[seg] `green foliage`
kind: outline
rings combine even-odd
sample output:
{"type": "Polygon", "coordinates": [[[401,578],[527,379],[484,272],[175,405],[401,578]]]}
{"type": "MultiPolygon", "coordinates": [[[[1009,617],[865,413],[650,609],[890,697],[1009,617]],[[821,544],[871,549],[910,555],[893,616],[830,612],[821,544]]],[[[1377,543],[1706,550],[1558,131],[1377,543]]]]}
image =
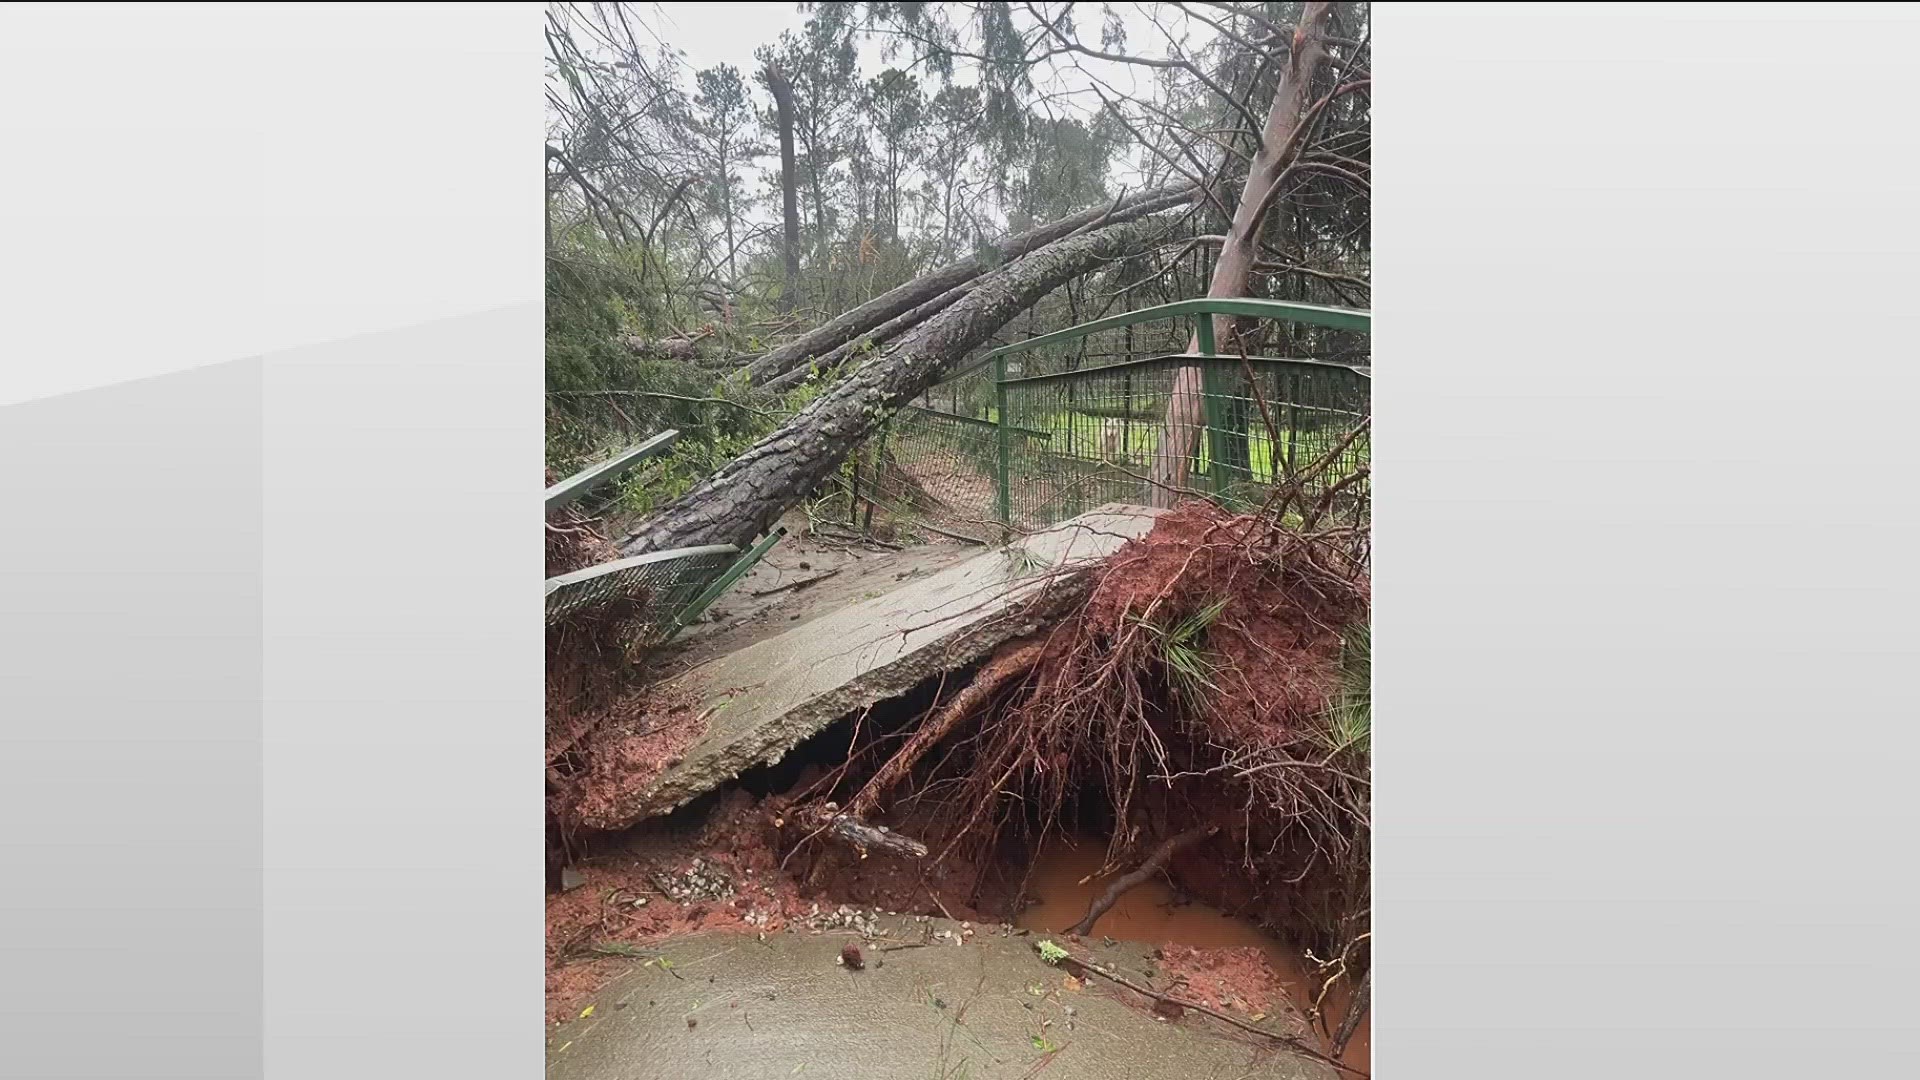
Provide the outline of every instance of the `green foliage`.
{"type": "Polygon", "coordinates": [[[1212,695],[1219,692],[1213,680],[1218,668],[1206,652],[1204,639],[1207,630],[1227,605],[1229,599],[1221,598],[1193,611],[1177,623],[1160,638],[1161,658],[1178,693],[1197,709],[1212,695]]]}
{"type": "Polygon", "coordinates": [[[1340,687],[1326,714],[1326,731],[1322,734],[1330,751],[1336,753],[1352,753],[1364,758],[1370,753],[1370,688],[1370,626],[1361,625],[1349,629],[1343,642],[1340,687]]]}
{"type": "Polygon", "coordinates": [[[1108,122],[1089,125],[1071,117],[1035,118],[1027,128],[1020,155],[1025,161],[1024,176],[1014,184],[1015,205],[1011,223],[1015,230],[1067,216],[1108,199],[1106,182],[1111,160],[1121,149],[1126,131],[1108,122]]]}
{"type": "Polygon", "coordinates": [[[1068,950],[1051,940],[1041,940],[1036,946],[1041,958],[1047,963],[1051,965],[1057,964],[1069,956],[1068,950]]]}
{"type": "MultiPolygon", "coordinates": [[[[673,450],[628,476],[620,501],[630,509],[645,511],[673,499],[741,452],[817,395],[823,383],[810,380],[778,398],[750,392],[741,376],[717,379],[714,373],[681,361],[637,354],[621,340],[628,336],[653,340],[677,334],[676,326],[694,323],[692,309],[670,307],[660,282],[675,271],[671,261],[639,245],[617,246],[583,227],[558,235],[546,258],[546,465],[563,476],[659,431],[675,427],[683,433],[673,450]]],[[[720,349],[747,351],[750,341],[719,327],[720,349]]]]}
{"type": "Polygon", "coordinates": [[[808,381],[776,400],[755,399],[738,378],[711,388],[712,395],[725,401],[756,402],[746,410],[709,402],[696,408],[705,410],[697,419],[681,422],[684,435],[671,452],[628,477],[621,490],[620,503],[625,509],[644,514],[670,502],[720,469],[773,430],[788,417],[799,411],[824,389],[824,383],[808,381]]]}

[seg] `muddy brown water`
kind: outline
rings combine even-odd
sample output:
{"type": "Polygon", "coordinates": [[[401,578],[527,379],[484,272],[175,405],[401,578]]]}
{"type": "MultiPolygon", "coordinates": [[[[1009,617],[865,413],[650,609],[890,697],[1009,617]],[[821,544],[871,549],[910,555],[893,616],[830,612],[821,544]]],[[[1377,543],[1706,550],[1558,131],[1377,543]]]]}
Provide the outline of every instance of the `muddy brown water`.
{"type": "MultiPolygon", "coordinates": [[[[1255,923],[1179,897],[1163,875],[1127,890],[1094,926],[1094,933],[1123,941],[1207,948],[1251,946],[1260,949],[1271,963],[1295,1009],[1303,1013],[1314,992],[1309,961],[1255,923]]],[[[1059,932],[1084,916],[1089,905],[1126,866],[1103,875],[1106,841],[1049,838],[1034,864],[1027,890],[1030,903],[1014,920],[1014,926],[1038,932],[1059,932]]],[[[1370,1068],[1370,1017],[1363,1017],[1340,1061],[1363,1072],[1370,1068]]],[[[1329,1028],[1337,1027],[1346,1004],[1344,1000],[1327,1002],[1329,1028]]]]}

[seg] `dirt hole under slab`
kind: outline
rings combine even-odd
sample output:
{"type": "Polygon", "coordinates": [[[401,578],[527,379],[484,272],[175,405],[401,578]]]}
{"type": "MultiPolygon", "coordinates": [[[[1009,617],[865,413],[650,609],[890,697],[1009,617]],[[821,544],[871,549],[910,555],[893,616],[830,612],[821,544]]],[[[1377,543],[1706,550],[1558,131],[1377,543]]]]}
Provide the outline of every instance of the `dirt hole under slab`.
{"type": "MultiPolygon", "coordinates": [[[[1348,530],[1292,526],[1186,503],[1092,570],[1080,606],[1025,638],[1004,642],[987,659],[849,717],[683,809],[635,829],[590,837],[575,870],[584,883],[548,902],[549,1001],[560,1001],[613,952],[694,930],[726,928],[766,934],[857,926],[863,910],[938,915],[1059,935],[1122,880],[1136,881],[1087,933],[1157,945],[1165,992],[1248,1015],[1282,1009],[1316,1018],[1323,1034],[1339,1029],[1345,995],[1368,964],[1367,820],[1370,791],[1366,565],[1348,530]],[[895,856],[920,844],[925,856],[895,856]]],[[[1342,1058],[1365,1063],[1364,1024],[1342,1058]]]]}
{"type": "MultiPolygon", "coordinates": [[[[920,863],[875,855],[862,859],[806,835],[788,809],[804,801],[847,801],[928,711],[976,672],[956,671],[828,727],[782,756],[665,815],[629,829],[583,837],[573,870],[585,884],[549,900],[549,1012],[555,1017],[634,961],[580,950],[609,949],[715,927],[762,933],[804,932],[845,907],[1007,924],[1037,935],[1061,936],[1132,862],[1109,860],[1115,808],[1093,770],[1049,827],[1020,815],[1021,799],[1012,799],[1007,829],[990,850],[970,860],[954,854],[920,863]],[[555,957],[556,933],[570,941],[555,957]],[[555,926],[556,906],[568,916],[555,926]]],[[[1121,894],[1096,922],[1089,936],[1156,945],[1171,989],[1193,1000],[1253,1017],[1292,1012],[1321,1019],[1310,1026],[1324,1038],[1338,1027],[1349,1002],[1339,982],[1316,1003],[1321,981],[1299,933],[1262,923],[1286,905],[1261,895],[1259,882],[1220,880],[1218,853],[1172,859],[1165,869],[1121,894]]],[[[888,808],[900,831],[937,837],[941,810],[906,797],[888,808]]],[[[1363,1017],[1340,1059],[1356,1071],[1368,1069],[1371,1025],[1363,1017]]]]}

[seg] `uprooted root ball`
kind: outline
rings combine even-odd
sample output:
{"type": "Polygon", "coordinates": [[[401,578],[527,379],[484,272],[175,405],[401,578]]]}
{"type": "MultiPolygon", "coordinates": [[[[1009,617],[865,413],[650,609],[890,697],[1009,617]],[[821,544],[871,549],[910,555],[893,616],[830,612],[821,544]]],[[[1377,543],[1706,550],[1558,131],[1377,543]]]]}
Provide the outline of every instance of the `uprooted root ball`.
{"type": "Polygon", "coordinates": [[[937,803],[944,836],[930,837],[938,859],[950,853],[977,856],[995,845],[1009,825],[1029,835],[1057,826],[1082,793],[1096,790],[1110,809],[1115,862],[1137,862],[1161,841],[1195,827],[1219,826],[1219,834],[1187,858],[1200,863],[1238,863],[1241,885],[1269,894],[1283,882],[1310,885],[1325,897],[1307,916],[1312,925],[1299,934],[1324,950],[1347,941],[1364,898],[1369,789],[1364,727],[1340,710],[1352,693],[1350,655],[1363,643],[1369,608],[1368,574],[1346,544],[1196,501],[1162,516],[1149,535],[1128,544],[1098,569],[1082,605],[1038,638],[1011,643],[985,665],[975,685],[949,699],[969,712],[967,724],[940,705],[875,775],[885,782],[855,798],[857,807],[937,803]]]}

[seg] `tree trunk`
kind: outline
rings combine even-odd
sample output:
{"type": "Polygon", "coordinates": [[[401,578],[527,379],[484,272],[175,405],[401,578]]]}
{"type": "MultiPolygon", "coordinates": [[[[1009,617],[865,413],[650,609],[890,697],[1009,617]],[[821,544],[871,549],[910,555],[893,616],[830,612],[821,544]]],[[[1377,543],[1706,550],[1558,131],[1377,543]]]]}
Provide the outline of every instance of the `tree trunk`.
{"type": "Polygon", "coordinates": [[[1192,199],[1198,190],[1189,184],[1143,191],[1110,206],[1097,207],[1012,237],[986,251],[920,276],[853,309],[793,341],[765,353],[748,366],[750,380],[757,386],[853,340],[856,336],[984,274],[1000,263],[1009,262],[1111,216],[1111,223],[1133,220],[1192,199]]]}
{"type": "MultiPolygon", "coordinates": [[[[1295,137],[1311,86],[1325,53],[1324,32],[1330,3],[1307,3],[1293,39],[1293,48],[1264,125],[1263,144],[1250,167],[1230,225],[1215,263],[1207,295],[1214,298],[1246,296],[1259,249],[1259,236],[1273,187],[1297,152],[1295,137]]],[[[1188,467],[1204,424],[1202,368],[1194,365],[1176,370],[1153,474],[1151,501],[1155,506],[1171,506],[1188,480],[1188,467]]],[[[1230,348],[1232,318],[1215,318],[1214,335],[1218,348],[1230,348]]],[[[1188,351],[1198,351],[1197,338],[1188,351]]]]}
{"type": "MultiPolygon", "coordinates": [[[[817,364],[823,370],[830,369],[850,359],[865,345],[881,346],[954,303],[974,287],[974,282],[968,282],[900,315],[817,358],[817,364]]],[[[764,385],[768,390],[784,390],[803,381],[808,375],[812,365],[796,367],[784,374],[769,379],[764,385]]]]}
{"type": "Polygon", "coordinates": [[[795,156],[794,123],[794,107],[791,86],[777,65],[768,63],[765,70],[770,90],[775,100],[780,142],[782,207],[784,232],[782,249],[784,281],[778,309],[784,313],[794,309],[798,289],[800,233],[795,156]]]}
{"type": "Polygon", "coordinates": [[[1107,226],[1058,241],[992,273],[961,298],[816,398],[808,407],[677,500],[653,514],[624,549],[627,555],[714,543],[746,544],[772,525],[780,515],[833,474],[851,451],[876,432],[893,411],[911,400],[1023,310],[1059,285],[1108,261],[1138,253],[1163,235],[1163,223],[1147,220],[1107,226]]]}

